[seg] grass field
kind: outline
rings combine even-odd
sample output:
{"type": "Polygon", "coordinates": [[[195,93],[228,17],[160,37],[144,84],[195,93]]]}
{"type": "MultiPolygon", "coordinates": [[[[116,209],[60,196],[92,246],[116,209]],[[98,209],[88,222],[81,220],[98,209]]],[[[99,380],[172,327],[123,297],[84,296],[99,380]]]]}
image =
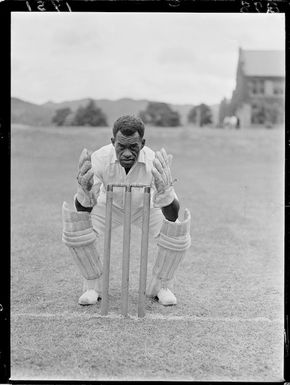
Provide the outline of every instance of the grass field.
{"type": "MultiPolygon", "coordinates": [[[[71,202],[76,186],[76,171],[78,158],[83,146],[93,150],[109,142],[111,129],[69,128],[38,128],[13,126],[11,134],[12,174],[11,198],[12,244],[12,278],[11,287],[12,379],[104,379],[131,380],[258,381],[278,381],[283,379],[283,257],[284,133],[282,129],[232,130],[180,128],[176,129],[148,128],[146,133],[147,145],[156,150],[164,146],[173,157],[172,175],[177,178],[176,190],[181,202],[181,215],[186,207],[191,211],[192,219],[191,231],[192,245],[178,271],[175,290],[178,306],[166,308],[148,299],[146,303],[146,317],[141,320],[136,319],[140,233],[133,229],[131,253],[130,300],[130,319],[119,317],[121,264],[121,246],[122,228],[113,233],[110,313],[108,317],[100,317],[100,304],[90,307],[80,307],[77,303],[82,287],[82,281],[67,248],[61,242],[62,225],[61,207],[64,200],[71,202]]],[[[150,277],[156,249],[151,241],[148,272],[150,277]]]]}

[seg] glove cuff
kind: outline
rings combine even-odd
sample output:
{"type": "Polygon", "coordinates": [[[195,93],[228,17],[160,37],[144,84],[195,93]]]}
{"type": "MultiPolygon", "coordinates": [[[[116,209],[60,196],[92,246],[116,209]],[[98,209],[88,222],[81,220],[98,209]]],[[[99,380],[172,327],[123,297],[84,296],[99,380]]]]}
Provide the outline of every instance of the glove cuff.
{"type": "Polygon", "coordinates": [[[85,192],[79,184],[74,198],[76,198],[81,205],[88,208],[93,207],[94,204],[93,201],[91,192],[85,192]]]}
{"type": "Polygon", "coordinates": [[[174,200],[176,196],[173,187],[170,187],[163,192],[159,192],[158,194],[157,190],[153,195],[153,207],[156,208],[160,208],[165,207],[171,204],[174,200]]]}

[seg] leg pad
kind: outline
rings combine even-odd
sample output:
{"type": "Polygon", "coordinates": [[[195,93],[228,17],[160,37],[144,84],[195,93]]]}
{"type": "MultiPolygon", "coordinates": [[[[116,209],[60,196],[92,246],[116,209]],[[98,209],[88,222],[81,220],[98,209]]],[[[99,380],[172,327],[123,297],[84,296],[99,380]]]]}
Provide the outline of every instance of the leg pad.
{"type": "Polygon", "coordinates": [[[69,249],[80,272],[85,279],[92,280],[99,278],[102,273],[102,266],[96,243],[97,239],[95,232],[93,230],[90,214],[87,212],[77,212],[70,209],[65,201],[62,206],[63,230],[62,240],[69,249]]]}
{"type": "Polygon", "coordinates": [[[175,273],[178,267],[185,255],[187,249],[191,246],[190,225],[191,218],[189,210],[186,209],[184,215],[184,220],[181,222],[171,222],[165,219],[162,226],[157,240],[158,248],[158,252],[155,264],[153,268],[153,275],[147,293],[149,296],[156,295],[161,288],[167,288],[171,280],[173,280],[175,273]]]}

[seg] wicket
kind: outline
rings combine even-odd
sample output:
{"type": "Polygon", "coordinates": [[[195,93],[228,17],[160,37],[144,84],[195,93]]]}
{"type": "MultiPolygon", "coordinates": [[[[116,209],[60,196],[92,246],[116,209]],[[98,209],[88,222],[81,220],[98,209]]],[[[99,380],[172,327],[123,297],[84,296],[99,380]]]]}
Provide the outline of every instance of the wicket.
{"type": "Polygon", "coordinates": [[[140,262],[139,287],[138,310],[138,317],[145,317],[145,311],[146,286],[147,274],[148,249],[149,233],[150,207],[150,186],[146,185],[132,184],[107,184],[106,209],[106,216],[104,240],[104,252],[102,292],[101,315],[107,315],[109,306],[109,284],[110,266],[111,244],[112,217],[113,191],[114,187],[121,187],[125,188],[124,218],[123,231],[123,245],[122,268],[121,301],[121,313],[124,317],[128,315],[129,272],[130,260],[131,217],[131,196],[132,188],[144,188],[143,209],[143,215],[140,262]]]}

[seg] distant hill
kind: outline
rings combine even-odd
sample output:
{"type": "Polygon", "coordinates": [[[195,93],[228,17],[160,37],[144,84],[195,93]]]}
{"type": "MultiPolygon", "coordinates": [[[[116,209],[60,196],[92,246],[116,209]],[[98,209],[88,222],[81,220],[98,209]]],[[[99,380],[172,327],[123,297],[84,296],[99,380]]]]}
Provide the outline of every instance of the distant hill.
{"type": "Polygon", "coordinates": [[[11,123],[18,123],[35,126],[40,125],[42,126],[51,125],[51,120],[54,114],[54,111],[47,108],[43,106],[28,102],[22,100],[17,98],[11,98],[11,123]]]}
{"type": "MultiPolygon", "coordinates": [[[[17,98],[11,98],[11,115],[12,123],[16,123],[32,125],[40,125],[42,126],[51,125],[51,120],[54,115],[56,110],[60,108],[69,107],[74,112],[79,106],[88,104],[89,98],[84,99],[60,102],[58,103],[50,101],[41,105],[27,102],[17,98]]],[[[111,126],[118,117],[127,114],[134,114],[138,115],[140,111],[146,109],[149,102],[148,100],[136,100],[128,98],[123,98],[115,101],[104,99],[95,100],[96,105],[101,108],[107,117],[108,124],[111,126]]],[[[182,125],[187,123],[187,116],[193,105],[180,105],[170,104],[171,108],[180,113],[182,125]]]]}
{"type": "MultiPolygon", "coordinates": [[[[129,114],[133,114],[138,115],[140,111],[145,110],[149,102],[148,100],[136,100],[128,98],[123,98],[115,101],[110,100],[106,99],[101,99],[95,100],[96,105],[101,108],[107,117],[109,125],[112,125],[116,119],[122,115],[129,114]]],[[[43,107],[55,110],[59,108],[69,107],[74,111],[81,105],[83,106],[87,104],[90,98],[85,99],[76,100],[70,101],[66,101],[59,103],[48,102],[42,105],[43,107]]],[[[179,105],[169,104],[172,108],[180,113],[182,123],[186,124],[187,120],[187,116],[189,111],[194,105],[179,105]]]]}
{"type": "MultiPolygon", "coordinates": [[[[109,100],[105,99],[94,100],[97,106],[101,108],[104,113],[107,117],[108,124],[112,125],[116,119],[122,115],[129,114],[134,114],[138,115],[140,111],[146,108],[148,101],[144,100],[136,100],[124,98],[114,101],[109,100]]],[[[66,101],[58,103],[49,102],[42,105],[43,107],[48,108],[55,111],[60,108],[69,107],[73,111],[77,110],[78,106],[85,106],[90,99],[87,98],[78,100],[66,101]]]]}

